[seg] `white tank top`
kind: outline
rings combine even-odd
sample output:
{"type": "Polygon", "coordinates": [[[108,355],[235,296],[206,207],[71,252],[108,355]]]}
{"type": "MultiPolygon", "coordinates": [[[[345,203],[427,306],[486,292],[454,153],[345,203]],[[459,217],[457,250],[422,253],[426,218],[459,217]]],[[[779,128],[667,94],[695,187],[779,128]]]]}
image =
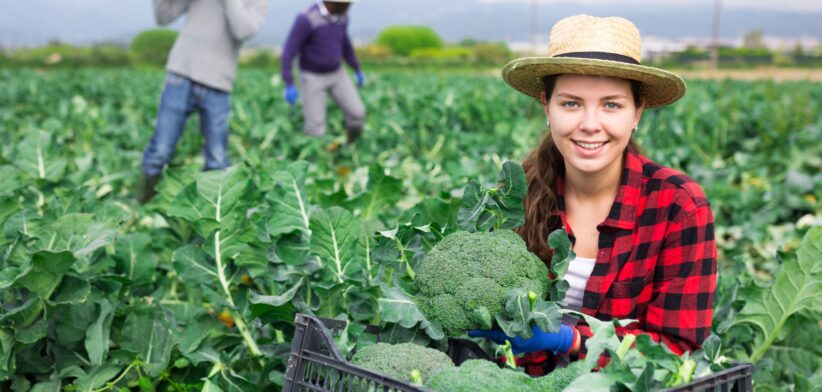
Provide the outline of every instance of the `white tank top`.
{"type": "Polygon", "coordinates": [[[582,310],[582,302],[586,284],[596,263],[596,259],[588,258],[583,258],[578,256],[570,261],[568,269],[563,279],[568,281],[570,286],[563,301],[567,304],[567,308],[578,311],[582,310]]]}

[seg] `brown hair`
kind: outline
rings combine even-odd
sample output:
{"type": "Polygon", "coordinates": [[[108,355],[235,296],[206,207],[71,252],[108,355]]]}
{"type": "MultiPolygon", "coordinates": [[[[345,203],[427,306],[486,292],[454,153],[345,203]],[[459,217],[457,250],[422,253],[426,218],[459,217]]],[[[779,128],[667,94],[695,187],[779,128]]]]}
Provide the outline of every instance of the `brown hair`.
{"type": "MultiPolygon", "coordinates": [[[[547,237],[554,230],[562,227],[561,218],[553,213],[558,209],[558,198],[556,192],[556,181],[565,174],[564,159],[555,145],[550,132],[545,135],[536,149],[532,151],[522,164],[525,172],[527,184],[527,194],[524,202],[525,206],[525,224],[516,230],[525,241],[529,250],[541,258],[549,266],[552,253],[547,243],[547,237]]],[[[635,104],[639,107],[643,101],[640,81],[630,80],[635,104]]],[[[550,75],[543,78],[546,94],[549,98],[553,91],[558,75],[550,75]]],[[[627,146],[634,151],[639,151],[638,147],[632,138],[627,146]]]]}

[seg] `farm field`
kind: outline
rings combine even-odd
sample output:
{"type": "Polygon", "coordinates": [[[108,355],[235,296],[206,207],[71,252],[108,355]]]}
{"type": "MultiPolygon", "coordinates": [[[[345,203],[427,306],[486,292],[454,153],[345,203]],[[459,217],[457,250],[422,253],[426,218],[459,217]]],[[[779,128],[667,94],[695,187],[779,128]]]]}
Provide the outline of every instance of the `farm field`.
{"type": "MultiPolygon", "coordinates": [[[[201,139],[196,115],[190,119],[174,159],[159,186],[159,195],[145,207],[136,204],[134,187],[140,173],[140,158],[152,131],[164,74],[158,70],[82,70],[72,71],[0,71],[0,390],[53,390],[230,391],[277,390],[283,384],[295,312],[353,320],[350,336],[357,337],[359,325],[397,322],[380,300],[394,294],[387,286],[412,280],[418,252],[429,246],[421,229],[438,231],[456,226],[464,186],[471,180],[493,185],[505,160],[520,162],[545,132],[541,108],[494,76],[452,73],[390,72],[370,74],[362,95],[369,112],[365,135],[355,146],[345,146],[341,113],[330,110],[329,135],[319,140],[303,136],[299,110],[288,107],[281,96],[282,87],[270,72],[241,70],[233,93],[230,146],[231,169],[202,173],[201,139]]],[[[732,360],[756,362],[756,390],[810,390],[822,384],[822,300],[822,163],[822,83],[803,81],[689,80],[687,96],[669,108],[646,111],[635,137],[646,154],[658,162],[684,171],[703,187],[714,209],[719,255],[719,280],[713,326],[722,343],[722,354],[732,360]]],[[[344,352],[352,343],[341,341],[344,352]]]]}

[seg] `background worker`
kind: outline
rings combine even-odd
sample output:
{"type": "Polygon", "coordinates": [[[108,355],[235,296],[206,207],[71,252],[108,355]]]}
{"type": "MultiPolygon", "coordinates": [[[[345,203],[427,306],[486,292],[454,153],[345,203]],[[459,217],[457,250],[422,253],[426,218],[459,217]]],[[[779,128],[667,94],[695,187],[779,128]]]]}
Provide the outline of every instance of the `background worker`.
{"type": "Polygon", "coordinates": [[[326,132],[326,96],[329,95],[344,112],[346,134],[348,143],[352,143],[362,135],[366,111],[358,92],[341,63],[343,59],[355,72],[357,86],[362,87],[366,81],[347,32],[349,7],[353,0],[334,0],[318,2],[297,16],[285,43],[281,58],[281,77],[285,84],[284,98],[292,106],[298,102],[299,93],[292,74],[292,63],[295,56],[299,56],[299,84],[303,94],[304,133],[313,136],[323,136],[326,132]]]}
{"type": "Polygon", "coordinates": [[[168,25],[185,13],[187,18],[169,55],[166,67],[167,75],[159,106],[154,133],[142,159],[142,174],[138,186],[138,202],[147,203],[155,195],[155,188],[164,167],[171,159],[188,117],[195,109],[199,111],[201,132],[204,138],[203,154],[205,159],[204,170],[222,169],[230,165],[227,154],[227,145],[229,128],[230,94],[236,73],[237,61],[242,44],[259,30],[265,21],[267,9],[267,0],[154,0],[155,19],[159,25],[168,25]]]}

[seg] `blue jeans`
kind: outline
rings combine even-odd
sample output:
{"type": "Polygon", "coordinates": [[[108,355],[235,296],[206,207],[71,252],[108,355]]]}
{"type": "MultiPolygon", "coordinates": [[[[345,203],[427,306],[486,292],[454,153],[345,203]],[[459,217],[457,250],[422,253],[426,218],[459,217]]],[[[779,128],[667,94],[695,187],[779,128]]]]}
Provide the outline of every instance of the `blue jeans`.
{"type": "Polygon", "coordinates": [[[195,108],[199,111],[201,132],[204,138],[204,146],[205,170],[221,169],[230,165],[227,155],[227,144],[229,127],[230,101],[230,94],[198,83],[176,73],[168,72],[158,110],[156,126],[151,140],[144,153],[142,163],[144,174],[151,176],[159,174],[172,157],[176,149],[177,143],[185,127],[186,120],[195,108]]]}

